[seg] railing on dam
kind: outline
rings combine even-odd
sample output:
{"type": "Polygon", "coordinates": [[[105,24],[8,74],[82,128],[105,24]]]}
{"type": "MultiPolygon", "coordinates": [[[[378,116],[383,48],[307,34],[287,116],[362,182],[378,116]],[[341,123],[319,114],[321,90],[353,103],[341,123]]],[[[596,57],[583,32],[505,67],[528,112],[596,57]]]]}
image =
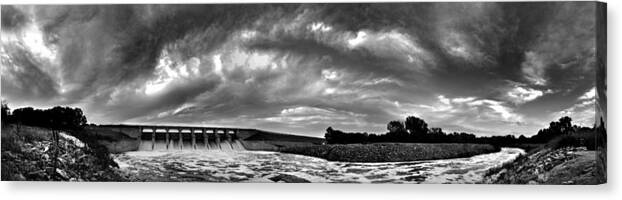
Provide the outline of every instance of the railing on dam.
{"type": "Polygon", "coordinates": [[[141,133],[140,140],[139,150],[223,150],[242,150],[244,149],[237,136],[239,129],[231,128],[192,127],[160,126],[139,126],[139,132],[141,133]]]}

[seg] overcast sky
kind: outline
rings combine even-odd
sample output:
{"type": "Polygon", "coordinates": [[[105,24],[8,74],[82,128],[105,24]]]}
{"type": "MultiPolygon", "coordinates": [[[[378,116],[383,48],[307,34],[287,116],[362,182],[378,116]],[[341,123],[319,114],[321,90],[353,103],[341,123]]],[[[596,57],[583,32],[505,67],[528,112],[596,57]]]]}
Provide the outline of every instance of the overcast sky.
{"type": "Polygon", "coordinates": [[[1,95],[11,108],[26,106],[47,107],[58,105],[81,107],[91,123],[179,124],[248,127],[321,137],[328,126],[348,131],[385,132],[388,120],[402,120],[409,115],[421,117],[432,127],[440,127],[447,131],[465,131],[481,135],[534,134],[550,122],[566,115],[581,125],[592,126],[594,119],[595,43],[595,2],[550,3],[422,3],[400,4],[270,4],[206,5],[2,6],[1,95]]]}

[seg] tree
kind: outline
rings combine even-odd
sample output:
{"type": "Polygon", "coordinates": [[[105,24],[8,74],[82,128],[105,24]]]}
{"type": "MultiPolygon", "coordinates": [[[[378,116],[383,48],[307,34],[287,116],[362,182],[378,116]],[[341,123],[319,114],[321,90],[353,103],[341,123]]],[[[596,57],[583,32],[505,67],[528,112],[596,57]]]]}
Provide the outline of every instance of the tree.
{"type": "Polygon", "coordinates": [[[428,131],[428,126],[426,122],[424,120],[417,117],[412,116],[408,116],[406,119],[405,124],[406,131],[407,129],[411,135],[419,135],[426,134],[428,131]]]}
{"type": "Polygon", "coordinates": [[[573,120],[570,117],[566,116],[564,116],[558,120],[559,122],[560,127],[560,131],[563,133],[567,133],[570,129],[571,130],[572,125],[571,121],[573,120]]]}
{"type": "Polygon", "coordinates": [[[1,119],[3,124],[7,122],[10,115],[10,110],[7,104],[3,101],[1,104],[1,119]]]}
{"type": "Polygon", "coordinates": [[[58,106],[53,108],[44,110],[36,109],[29,107],[21,108],[14,110],[11,117],[13,121],[27,125],[45,127],[60,129],[78,129],[83,127],[88,122],[81,109],[77,108],[63,107],[58,106]]]}
{"type": "MultiPolygon", "coordinates": [[[[407,116],[405,123],[398,120],[388,122],[387,127],[388,133],[384,134],[372,134],[356,132],[345,132],[328,127],[326,131],[325,137],[328,144],[378,143],[379,142],[413,142],[436,143],[477,143],[492,144],[498,146],[514,146],[518,144],[531,143],[544,143],[548,142],[552,139],[573,132],[591,132],[593,128],[573,126],[571,123],[571,118],[566,116],[550,123],[548,128],[540,129],[536,135],[529,137],[522,135],[518,137],[513,135],[497,136],[477,136],[473,134],[464,132],[454,132],[450,134],[445,133],[441,128],[429,128],[426,122],[422,119],[412,116],[407,116]]],[[[602,121],[600,128],[605,132],[602,121]]],[[[600,139],[607,142],[603,135],[600,139]]],[[[601,140],[600,144],[605,144],[601,140]]]]}
{"type": "Polygon", "coordinates": [[[405,130],[404,128],[404,124],[402,122],[398,121],[390,121],[387,125],[387,129],[388,129],[390,133],[396,133],[405,130]]]}
{"type": "Polygon", "coordinates": [[[550,141],[550,140],[563,134],[566,134],[570,132],[573,132],[574,129],[571,122],[572,120],[570,117],[566,116],[561,118],[557,121],[550,122],[549,127],[538,131],[537,135],[533,136],[530,138],[531,142],[542,143],[544,143],[550,141]]]}
{"type": "Polygon", "coordinates": [[[388,142],[407,142],[411,140],[409,137],[408,133],[404,127],[404,124],[400,121],[395,120],[397,121],[392,121],[387,124],[387,128],[390,132],[386,134],[385,139],[388,142]]]}
{"type": "Polygon", "coordinates": [[[327,143],[330,144],[334,143],[334,139],[333,135],[334,131],[332,127],[328,127],[326,130],[325,136],[324,136],[327,143]]]}
{"type": "Polygon", "coordinates": [[[518,142],[521,143],[527,143],[527,138],[523,135],[521,134],[518,138],[518,142]]]}
{"type": "Polygon", "coordinates": [[[444,134],[444,131],[443,133],[442,128],[430,128],[429,131],[431,134],[444,134]]]}

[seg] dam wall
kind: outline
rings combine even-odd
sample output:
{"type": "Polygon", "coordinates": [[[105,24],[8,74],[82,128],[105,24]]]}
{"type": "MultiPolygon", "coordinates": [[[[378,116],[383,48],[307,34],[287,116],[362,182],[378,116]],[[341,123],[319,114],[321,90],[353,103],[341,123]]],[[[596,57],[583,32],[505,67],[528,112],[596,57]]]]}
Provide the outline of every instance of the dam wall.
{"type": "Polygon", "coordinates": [[[129,151],[178,150],[209,150],[232,151],[250,150],[273,151],[278,151],[282,148],[287,147],[317,145],[321,145],[325,139],[319,138],[278,133],[254,129],[211,127],[171,126],[160,126],[156,125],[152,126],[138,125],[100,125],[98,126],[88,126],[85,128],[90,137],[96,138],[99,143],[103,145],[112,153],[120,153],[129,151]]]}
{"type": "Polygon", "coordinates": [[[238,129],[228,128],[195,127],[181,127],[147,126],[139,127],[141,133],[139,150],[143,151],[152,150],[223,150],[227,151],[240,150],[244,150],[243,146],[239,144],[237,136],[238,129]]]}

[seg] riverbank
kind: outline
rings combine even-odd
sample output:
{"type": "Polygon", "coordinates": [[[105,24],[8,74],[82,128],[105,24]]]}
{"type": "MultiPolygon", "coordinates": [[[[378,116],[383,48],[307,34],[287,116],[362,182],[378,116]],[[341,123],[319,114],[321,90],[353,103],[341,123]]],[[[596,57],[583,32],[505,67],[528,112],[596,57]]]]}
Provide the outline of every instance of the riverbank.
{"type": "Polygon", "coordinates": [[[440,143],[436,144],[428,143],[376,143],[374,144],[349,144],[319,145],[281,148],[279,152],[296,154],[321,158],[331,161],[354,162],[396,162],[443,159],[468,157],[476,155],[497,152],[501,149],[491,145],[485,144],[472,144],[440,143]]]}
{"type": "Polygon", "coordinates": [[[497,168],[492,169],[487,172],[483,183],[494,184],[590,184],[600,184],[605,182],[605,178],[599,178],[597,175],[596,157],[597,151],[588,150],[584,147],[566,147],[557,149],[545,148],[534,152],[530,154],[521,156],[514,161],[497,168]]]}
{"type": "Polygon", "coordinates": [[[105,147],[79,139],[65,132],[59,132],[58,146],[53,139],[51,130],[44,128],[10,124],[2,125],[1,136],[1,157],[2,161],[1,165],[2,169],[1,178],[4,181],[126,181],[125,175],[119,171],[117,165],[111,157],[105,147]]]}

